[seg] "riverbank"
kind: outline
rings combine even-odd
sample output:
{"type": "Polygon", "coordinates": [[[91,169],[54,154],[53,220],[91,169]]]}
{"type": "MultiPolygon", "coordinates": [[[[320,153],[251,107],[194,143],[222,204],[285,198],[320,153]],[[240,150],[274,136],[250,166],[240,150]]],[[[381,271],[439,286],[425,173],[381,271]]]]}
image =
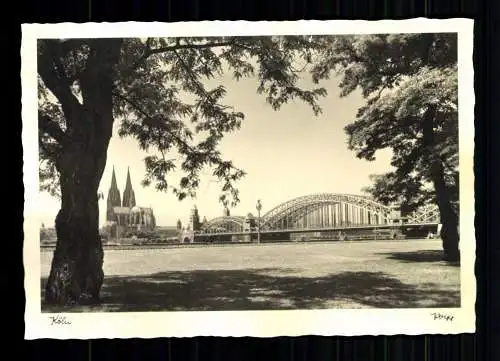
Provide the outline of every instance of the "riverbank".
{"type": "MultiPolygon", "coordinates": [[[[233,247],[258,245],[254,242],[227,242],[225,243],[177,243],[173,244],[161,243],[151,243],[139,245],[129,244],[103,244],[103,248],[106,250],[131,250],[166,249],[189,248],[221,247],[233,247]]],[[[436,241],[436,239],[405,239],[401,240],[383,239],[373,239],[369,240],[365,239],[359,240],[343,240],[320,240],[302,241],[304,242],[286,240],[278,241],[267,241],[260,243],[260,246],[282,245],[303,244],[335,243],[371,243],[384,242],[406,243],[414,241],[436,241]]],[[[55,245],[41,245],[41,252],[55,251],[55,245]]]]}

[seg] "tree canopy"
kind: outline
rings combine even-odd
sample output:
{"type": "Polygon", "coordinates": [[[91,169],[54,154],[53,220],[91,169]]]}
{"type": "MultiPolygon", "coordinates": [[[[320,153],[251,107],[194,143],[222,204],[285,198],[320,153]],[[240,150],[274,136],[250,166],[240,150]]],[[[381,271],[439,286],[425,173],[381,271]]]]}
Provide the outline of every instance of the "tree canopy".
{"type": "MultiPolygon", "coordinates": [[[[223,84],[208,89],[204,81],[230,72],[236,80],[255,75],[259,81],[257,90],[275,110],[290,101],[297,98],[310,104],[315,114],[321,113],[317,98],[326,95],[325,88],[301,89],[297,84],[301,75],[310,70],[316,83],[329,78],[332,72],[341,76],[341,97],[360,89],[367,102],[359,110],[355,120],[346,127],[349,148],[355,151],[359,158],[373,160],[378,149],[390,148],[393,153],[392,164],[395,170],[385,174],[372,175],[373,186],[364,189],[377,199],[384,202],[401,201],[409,211],[433,199],[429,164],[421,125],[423,112],[430,105],[436,105],[435,143],[431,153],[437,154],[444,165],[447,185],[456,202],[458,196],[457,34],[390,34],[308,37],[304,36],[264,37],[173,38],[123,39],[112,90],[114,119],[119,120],[119,136],[133,137],[147,154],[145,158],[146,174],[142,183],[146,186],[152,184],[160,191],[169,189],[181,199],[195,195],[200,181],[199,174],[207,166],[221,182],[221,202],[225,205],[238,203],[238,191],[234,184],[246,174],[217,150],[223,136],[239,128],[245,116],[232,105],[223,103],[227,90],[223,84]],[[166,176],[174,170],[180,170],[183,174],[178,184],[171,184],[166,176]]],[[[92,57],[104,39],[65,39],[59,40],[39,40],[39,55],[40,187],[54,195],[59,195],[57,160],[62,150],[61,142],[69,125],[63,104],[71,101],[86,102],[80,86],[87,69],[92,66],[92,57]],[[66,85],[71,92],[61,91],[66,85]]]]}
{"type": "Polygon", "coordinates": [[[376,151],[387,148],[392,150],[392,165],[395,170],[391,172],[372,176],[374,184],[366,190],[377,199],[386,203],[400,200],[409,211],[426,202],[435,200],[435,193],[432,189],[432,173],[430,157],[437,157],[444,167],[445,181],[454,201],[458,201],[458,116],[457,39],[456,34],[389,34],[334,37],[326,40],[331,42],[331,46],[314,66],[313,77],[316,82],[329,77],[332,71],[341,75],[341,96],[346,96],[359,89],[366,100],[366,104],[359,109],[355,119],[345,127],[349,148],[356,152],[357,157],[368,160],[374,160],[376,151]],[[433,142],[425,138],[423,126],[425,115],[429,108],[433,108],[433,142]]]}
{"type": "MultiPolygon", "coordinates": [[[[255,75],[258,79],[257,92],[263,95],[272,108],[277,110],[284,104],[297,98],[309,104],[316,115],[321,111],[317,99],[327,94],[324,88],[303,89],[298,86],[299,77],[311,61],[313,51],[318,45],[305,36],[281,37],[157,38],[135,38],[121,39],[118,62],[113,64],[112,95],[112,110],[114,120],[119,122],[119,136],[136,138],[141,149],[147,152],[145,159],[146,173],[142,184],[152,184],[160,191],[172,190],[179,199],[195,195],[200,181],[199,174],[203,168],[210,167],[221,182],[221,202],[225,205],[238,203],[239,198],[235,182],[246,174],[230,160],[224,159],[217,147],[224,135],[239,128],[245,116],[232,105],[224,102],[227,89],[223,84],[208,89],[204,81],[229,71],[236,79],[255,75]],[[178,184],[170,184],[167,175],[175,169],[184,173],[178,184]]],[[[58,40],[38,40],[40,179],[41,189],[56,195],[61,194],[58,178],[60,164],[58,162],[66,139],[71,131],[71,105],[84,108],[90,96],[85,92],[88,73],[99,66],[95,60],[106,55],[106,47],[116,39],[62,39],[58,40]]]]}

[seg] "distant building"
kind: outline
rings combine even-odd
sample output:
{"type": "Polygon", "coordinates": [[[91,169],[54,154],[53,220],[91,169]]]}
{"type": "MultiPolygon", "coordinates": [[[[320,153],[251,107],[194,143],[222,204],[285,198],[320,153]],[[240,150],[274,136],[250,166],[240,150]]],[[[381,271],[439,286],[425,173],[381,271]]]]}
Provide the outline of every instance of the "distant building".
{"type": "Polygon", "coordinates": [[[43,223],[40,229],[40,243],[43,244],[51,243],[55,244],[57,240],[57,234],[55,228],[46,228],[43,223]]]}
{"type": "Polygon", "coordinates": [[[196,204],[193,209],[192,208],[191,213],[189,221],[188,229],[195,231],[199,231],[201,227],[200,219],[198,210],[196,206],[196,204]]]}
{"type": "Polygon", "coordinates": [[[123,231],[132,231],[151,230],[156,227],[156,223],[153,209],[149,207],[141,207],[136,205],[135,193],[133,189],[129,169],[127,171],[127,176],[125,188],[123,195],[123,199],[121,199],[120,192],[117,185],[114,167],[113,166],[112,178],[107,200],[106,226],[117,226],[116,232],[112,232],[118,237],[123,231]]]}
{"type": "Polygon", "coordinates": [[[177,228],[178,227],[170,226],[159,226],[155,228],[155,233],[158,239],[163,240],[178,240],[180,232],[177,228]]]}

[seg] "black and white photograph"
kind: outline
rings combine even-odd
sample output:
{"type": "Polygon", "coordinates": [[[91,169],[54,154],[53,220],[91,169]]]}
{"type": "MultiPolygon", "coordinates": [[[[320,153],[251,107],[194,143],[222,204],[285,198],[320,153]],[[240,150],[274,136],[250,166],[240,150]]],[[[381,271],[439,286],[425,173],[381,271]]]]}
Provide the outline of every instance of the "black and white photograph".
{"type": "Polygon", "coordinates": [[[472,21],[460,19],[389,21],[311,21],[267,23],[231,22],[168,24],[23,24],[22,64],[25,207],[26,338],[148,337],[213,335],[242,336],[401,334],[474,332],[475,262],[473,173],[474,107],[472,56],[472,21]]]}

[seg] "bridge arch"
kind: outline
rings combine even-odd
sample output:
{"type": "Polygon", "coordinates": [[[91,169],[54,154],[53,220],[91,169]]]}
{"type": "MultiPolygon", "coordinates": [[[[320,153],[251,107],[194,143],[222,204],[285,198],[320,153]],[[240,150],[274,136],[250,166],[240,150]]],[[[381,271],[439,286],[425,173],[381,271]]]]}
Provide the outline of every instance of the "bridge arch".
{"type": "Polygon", "coordinates": [[[390,223],[392,219],[391,214],[392,208],[375,201],[365,196],[346,194],[324,193],[319,193],[298,197],[285,202],[273,208],[265,214],[261,219],[261,229],[307,228],[309,225],[320,226],[367,224],[377,225],[390,223]]]}
{"type": "Polygon", "coordinates": [[[219,229],[224,229],[227,231],[231,231],[240,232],[244,230],[245,226],[245,217],[237,216],[223,216],[212,219],[206,223],[202,228],[206,231],[216,231],[219,229]]]}
{"type": "MultiPolygon", "coordinates": [[[[265,213],[260,219],[260,230],[270,232],[291,229],[297,230],[311,228],[328,228],[332,227],[382,225],[391,224],[401,216],[399,207],[393,207],[382,204],[366,196],[349,194],[319,193],[298,197],[282,203],[265,213]]],[[[212,219],[202,226],[201,233],[247,232],[251,229],[255,231],[258,222],[252,215],[247,217],[239,216],[223,216],[212,219]]],[[[430,204],[422,207],[401,219],[402,223],[411,224],[440,223],[439,211],[436,205],[430,204]]]]}

